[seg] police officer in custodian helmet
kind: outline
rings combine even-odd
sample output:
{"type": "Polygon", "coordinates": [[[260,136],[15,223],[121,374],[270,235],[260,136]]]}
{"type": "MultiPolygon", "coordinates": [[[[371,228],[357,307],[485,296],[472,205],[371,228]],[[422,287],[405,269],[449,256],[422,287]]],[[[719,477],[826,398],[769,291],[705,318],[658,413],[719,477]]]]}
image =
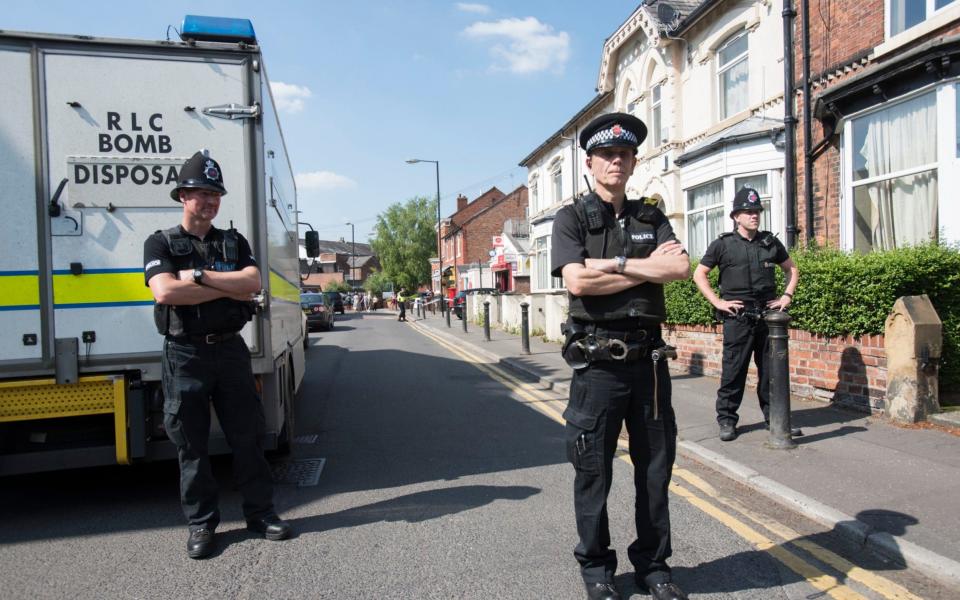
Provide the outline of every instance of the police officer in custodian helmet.
{"type": "Polygon", "coordinates": [[[689,277],[689,260],[664,214],[645,199],[627,200],[624,190],[636,164],[637,147],[646,136],[646,127],[639,119],[621,112],[596,117],[580,134],[580,145],[587,152],[586,165],[595,180],[596,190],[558,212],[552,229],[552,275],[562,276],[569,293],[569,311],[563,355],[574,369],[568,406],[565,411],[567,455],[574,468],[574,505],[579,542],[574,551],[590,599],[620,599],[614,581],[618,558],[611,546],[606,502],[611,485],[613,460],[622,426],[626,421],[636,492],[635,515],[637,538],[628,548],[628,556],[635,569],[636,583],[658,600],[681,600],[687,597],[673,581],[666,561],[671,553],[668,490],[675,455],[677,430],[671,400],[670,376],[665,358],[671,349],[662,342],[660,324],[665,320],[664,283],[689,277]]]}
{"type": "MultiPolygon", "coordinates": [[[[731,441],[737,438],[738,409],[742,400],[751,354],[757,367],[758,382],[757,391],[765,422],[769,425],[769,379],[766,373],[766,349],[768,329],[762,315],[765,310],[785,310],[791,303],[798,281],[799,272],[784,246],[771,232],[759,230],[759,218],[763,208],[758,192],[751,188],[743,188],[736,193],[730,217],[735,221],[735,231],[723,233],[710,244],[695,271],[693,278],[701,293],[716,309],[723,323],[723,352],[721,382],[717,393],[716,406],[720,440],[731,441]],[[708,273],[715,267],[719,268],[721,294],[717,295],[709,284],[708,273]],[[782,269],[787,280],[785,292],[778,294],[774,271],[777,265],[782,269]]],[[[792,429],[790,434],[799,435],[800,429],[792,429]]]]}
{"type": "Polygon", "coordinates": [[[290,537],[290,526],[276,515],[273,503],[272,474],[263,452],[264,415],[254,380],[248,348],[238,333],[252,315],[251,296],[260,289],[261,276],[248,241],[234,229],[222,230],[213,226],[225,189],[219,163],[199,151],[184,163],[171,197],[183,205],[182,221],[178,226],[152,234],[144,244],[145,279],[155,298],[155,319],[159,332],[165,336],[162,357],[162,372],[164,423],[168,436],[177,447],[180,470],[181,503],[189,525],[187,552],[190,558],[204,558],[215,550],[215,531],[220,519],[217,490],[208,455],[211,401],[232,452],[235,481],[243,497],[243,510],[248,529],[275,541],[290,537]]]}

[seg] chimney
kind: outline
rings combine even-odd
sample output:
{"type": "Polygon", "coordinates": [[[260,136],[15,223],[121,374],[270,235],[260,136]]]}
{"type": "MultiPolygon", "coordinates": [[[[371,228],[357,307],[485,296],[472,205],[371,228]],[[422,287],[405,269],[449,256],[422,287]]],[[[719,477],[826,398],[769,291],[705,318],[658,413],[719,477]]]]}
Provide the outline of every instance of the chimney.
{"type": "Polygon", "coordinates": [[[468,203],[468,198],[460,193],[457,198],[457,212],[461,211],[461,210],[465,209],[468,203]]]}

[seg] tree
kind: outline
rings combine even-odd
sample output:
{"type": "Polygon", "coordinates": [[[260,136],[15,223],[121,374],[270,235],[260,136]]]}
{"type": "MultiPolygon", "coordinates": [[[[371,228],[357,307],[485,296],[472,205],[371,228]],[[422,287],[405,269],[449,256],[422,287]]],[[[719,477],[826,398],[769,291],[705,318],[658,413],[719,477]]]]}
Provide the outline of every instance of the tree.
{"type": "Polygon", "coordinates": [[[385,213],[378,215],[375,230],[375,238],[370,241],[375,254],[379,257],[386,279],[395,283],[398,289],[402,287],[415,290],[420,284],[429,283],[431,278],[429,259],[436,254],[436,232],[435,228],[436,200],[423,197],[416,197],[409,200],[404,204],[396,203],[387,208],[385,213]]]}
{"type": "Polygon", "coordinates": [[[351,287],[347,283],[340,281],[330,281],[324,286],[323,291],[335,292],[339,292],[343,293],[351,291],[351,287]]]}
{"type": "Polygon", "coordinates": [[[363,283],[364,289],[373,295],[382,297],[383,292],[389,290],[391,286],[391,283],[384,272],[380,270],[374,270],[363,283]]]}

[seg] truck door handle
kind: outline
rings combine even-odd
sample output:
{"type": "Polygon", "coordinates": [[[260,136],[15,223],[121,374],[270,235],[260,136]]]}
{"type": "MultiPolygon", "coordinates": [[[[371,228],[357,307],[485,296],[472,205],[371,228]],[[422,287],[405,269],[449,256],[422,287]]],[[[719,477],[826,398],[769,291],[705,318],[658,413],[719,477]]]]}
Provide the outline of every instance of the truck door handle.
{"type": "Polygon", "coordinates": [[[61,207],[59,203],[59,198],[61,195],[64,188],[69,179],[65,178],[60,181],[60,182],[52,198],[48,207],[48,215],[51,217],[57,217],[61,216],[61,207]]]}

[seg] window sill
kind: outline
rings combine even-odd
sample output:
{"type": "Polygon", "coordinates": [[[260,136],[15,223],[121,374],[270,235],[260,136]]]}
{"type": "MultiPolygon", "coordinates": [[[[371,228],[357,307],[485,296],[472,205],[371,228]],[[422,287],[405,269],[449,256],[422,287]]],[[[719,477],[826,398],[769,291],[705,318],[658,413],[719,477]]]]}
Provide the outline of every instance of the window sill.
{"type": "Polygon", "coordinates": [[[930,18],[896,35],[889,38],[884,42],[874,48],[874,52],[871,58],[875,59],[890,53],[905,45],[917,40],[942,27],[960,18],[960,2],[945,8],[930,18]]]}

